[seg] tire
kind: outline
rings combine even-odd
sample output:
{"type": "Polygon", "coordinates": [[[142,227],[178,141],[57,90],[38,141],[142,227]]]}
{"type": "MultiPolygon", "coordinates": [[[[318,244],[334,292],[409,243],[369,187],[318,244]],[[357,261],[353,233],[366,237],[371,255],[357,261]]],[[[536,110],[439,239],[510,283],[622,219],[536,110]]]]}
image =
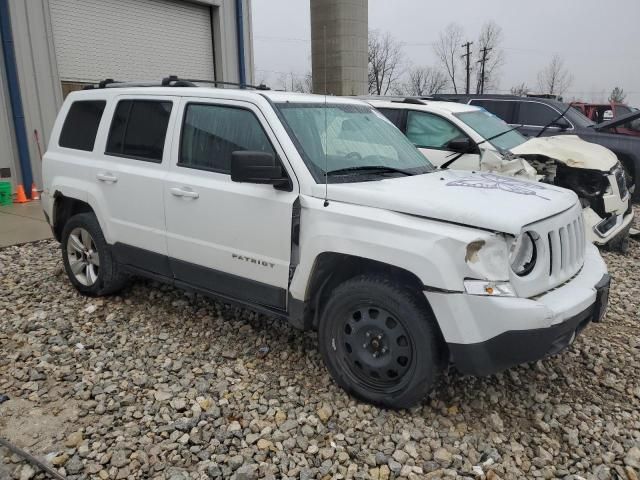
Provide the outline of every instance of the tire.
{"type": "Polygon", "coordinates": [[[74,287],[81,293],[88,296],[100,296],[112,294],[122,289],[127,284],[127,276],[119,270],[119,266],[114,259],[110,248],[105,239],[97,219],[93,213],[81,213],[70,218],[64,226],[61,238],[61,248],[64,266],[66,273],[74,287]]]}
{"type": "Polygon", "coordinates": [[[394,284],[384,277],[371,275],[362,275],[346,281],[334,290],[321,316],[319,328],[319,349],[328,370],[336,382],[351,395],[370,403],[391,408],[409,408],[423,399],[434,384],[441,372],[443,344],[435,319],[426,302],[418,294],[394,284]]]}

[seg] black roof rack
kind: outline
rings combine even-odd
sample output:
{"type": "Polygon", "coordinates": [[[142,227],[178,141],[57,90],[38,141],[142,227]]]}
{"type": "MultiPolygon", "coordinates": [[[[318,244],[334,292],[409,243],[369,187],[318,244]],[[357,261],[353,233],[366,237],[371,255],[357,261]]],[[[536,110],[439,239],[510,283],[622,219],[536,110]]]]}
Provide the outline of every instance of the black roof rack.
{"type": "Polygon", "coordinates": [[[92,89],[115,88],[138,87],[152,87],[156,86],[173,87],[198,87],[197,83],[204,83],[216,85],[236,86],[242,89],[249,88],[259,90],[270,90],[270,88],[263,84],[257,85],[243,84],[232,82],[213,80],[189,79],[184,79],[174,75],[170,75],[162,79],[160,83],[148,82],[127,82],[117,81],[111,78],[100,81],[98,84],[87,85],[83,88],[86,90],[92,89]]]}

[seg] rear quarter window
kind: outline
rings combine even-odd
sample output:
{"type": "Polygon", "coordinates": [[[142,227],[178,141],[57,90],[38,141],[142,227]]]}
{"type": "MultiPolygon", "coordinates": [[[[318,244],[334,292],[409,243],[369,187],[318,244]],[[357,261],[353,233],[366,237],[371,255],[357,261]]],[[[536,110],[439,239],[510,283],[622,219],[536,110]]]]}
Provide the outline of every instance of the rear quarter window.
{"type": "Polygon", "coordinates": [[[89,101],[77,101],[73,102],[68,112],[63,125],[59,139],[59,146],[61,147],[85,151],[93,151],[98,129],[107,101],[99,100],[91,100],[89,101]]]}

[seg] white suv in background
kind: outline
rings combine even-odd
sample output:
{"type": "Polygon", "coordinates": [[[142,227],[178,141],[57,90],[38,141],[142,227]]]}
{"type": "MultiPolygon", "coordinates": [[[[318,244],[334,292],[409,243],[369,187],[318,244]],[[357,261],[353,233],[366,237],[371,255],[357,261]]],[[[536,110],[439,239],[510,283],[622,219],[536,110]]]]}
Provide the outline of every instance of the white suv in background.
{"type": "Polygon", "coordinates": [[[586,242],[580,204],[574,192],[548,185],[483,173],[437,171],[413,145],[374,108],[358,100],[266,91],[203,88],[175,79],[163,82],[166,86],[130,87],[114,85],[69,94],[59,114],[43,163],[45,186],[42,205],[62,248],[62,258],[71,283],[85,295],[106,295],[123,287],[129,275],[149,277],[286,319],[299,328],[318,328],[319,348],[329,371],[340,386],[363,400],[390,407],[409,407],[424,397],[444,365],[451,360],[463,373],[486,374],[552,354],[566,347],[590,321],[600,321],[607,305],[609,277],[597,249],[586,242]]]}
{"type": "Polygon", "coordinates": [[[407,135],[414,144],[436,167],[493,172],[525,179],[538,180],[573,190],[579,197],[583,206],[588,240],[598,245],[626,251],[633,217],[631,197],[625,182],[624,169],[613,152],[606,148],[583,140],[576,136],[567,135],[535,138],[526,138],[499,118],[480,107],[452,102],[396,97],[398,98],[366,99],[407,135]]]}

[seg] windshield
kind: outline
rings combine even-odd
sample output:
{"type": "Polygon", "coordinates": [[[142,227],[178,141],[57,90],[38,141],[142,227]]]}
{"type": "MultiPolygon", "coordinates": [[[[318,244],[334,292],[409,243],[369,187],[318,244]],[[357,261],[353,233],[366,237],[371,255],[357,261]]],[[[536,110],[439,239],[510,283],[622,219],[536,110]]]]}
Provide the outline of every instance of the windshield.
{"type": "Polygon", "coordinates": [[[485,139],[496,137],[489,141],[494,147],[501,151],[511,150],[527,140],[523,135],[514,130],[503,135],[496,136],[513,128],[491,113],[483,109],[478,110],[453,114],[474,130],[485,139]]]}
{"type": "Polygon", "coordinates": [[[406,137],[381,114],[368,105],[330,103],[326,105],[322,103],[288,103],[276,104],[300,154],[317,182],[324,183],[325,171],[339,173],[341,178],[332,175],[327,181],[361,181],[363,176],[370,180],[389,175],[393,175],[411,174],[426,173],[434,169],[427,159],[416,149],[406,137]],[[369,170],[362,167],[374,167],[369,170]]]}

